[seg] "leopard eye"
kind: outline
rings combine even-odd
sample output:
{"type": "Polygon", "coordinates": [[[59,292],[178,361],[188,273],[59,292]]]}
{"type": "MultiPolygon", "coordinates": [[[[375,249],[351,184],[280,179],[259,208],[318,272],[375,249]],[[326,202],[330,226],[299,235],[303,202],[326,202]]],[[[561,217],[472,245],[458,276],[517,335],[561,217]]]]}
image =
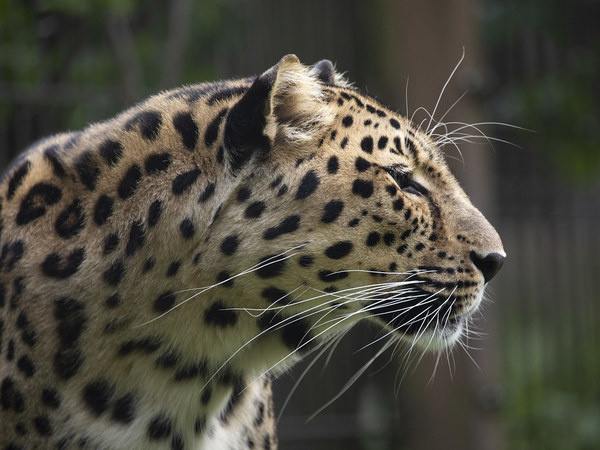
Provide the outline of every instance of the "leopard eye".
{"type": "Polygon", "coordinates": [[[391,167],[385,169],[392,177],[403,192],[410,193],[416,195],[428,195],[429,191],[423,186],[411,178],[411,174],[406,172],[402,170],[398,167],[391,167]]]}

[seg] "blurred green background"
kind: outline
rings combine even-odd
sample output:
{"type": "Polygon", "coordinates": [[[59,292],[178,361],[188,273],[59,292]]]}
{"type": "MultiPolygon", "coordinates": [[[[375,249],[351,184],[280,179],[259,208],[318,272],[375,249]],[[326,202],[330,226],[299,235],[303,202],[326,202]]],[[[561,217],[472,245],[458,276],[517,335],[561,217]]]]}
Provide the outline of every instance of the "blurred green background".
{"type": "MultiPolygon", "coordinates": [[[[376,336],[375,331],[360,325],[336,351],[327,367],[318,362],[302,381],[281,415],[279,434],[281,449],[599,449],[600,445],[600,313],[597,282],[600,276],[600,33],[597,29],[600,7],[598,0],[458,0],[454,1],[266,0],[145,0],[1,0],[0,5],[0,166],[4,167],[20,150],[42,136],[105,119],[152,93],[181,84],[263,72],[287,53],[296,53],[306,65],[328,57],[361,89],[419,122],[428,119],[449,76],[465,50],[465,58],[445,90],[434,117],[443,119],[461,140],[459,153],[451,144],[446,150],[453,169],[475,204],[491,219],[503,238],[509,256],[503,269],[489,286],[490,298],[478,323],[481,339],[468,341],[470,354],[459,348],[434,371],[434,359],[428,356],[405,369],[401,355],[384,355],[342,397],[308,421],[377,350],[360,348],[376,336]],[[481,134],[494,140],[470,139],[457,133],[481,134]],[[461,122],[486,124],[459,130],[461,122]],[[443,117],[447,110],[466,92],[465,96],[443,117]]],[[[278,411],[307,364],[284,375],[275,387],[278,411]]]]}

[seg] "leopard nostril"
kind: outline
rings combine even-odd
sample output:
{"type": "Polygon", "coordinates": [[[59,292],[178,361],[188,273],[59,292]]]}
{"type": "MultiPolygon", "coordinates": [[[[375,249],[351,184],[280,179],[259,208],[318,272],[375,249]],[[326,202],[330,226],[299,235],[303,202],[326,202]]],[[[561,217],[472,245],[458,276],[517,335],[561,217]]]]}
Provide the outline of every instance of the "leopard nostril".
{"type": "Polygon", "coordinates": [[[491,253],[484,257],[480,257],[475,251],[471,251],[470,257],[475,266],[482,272],[484,279],[486,283],[490,281],[502,267],[505,257],[497,253],[491,253]]]}

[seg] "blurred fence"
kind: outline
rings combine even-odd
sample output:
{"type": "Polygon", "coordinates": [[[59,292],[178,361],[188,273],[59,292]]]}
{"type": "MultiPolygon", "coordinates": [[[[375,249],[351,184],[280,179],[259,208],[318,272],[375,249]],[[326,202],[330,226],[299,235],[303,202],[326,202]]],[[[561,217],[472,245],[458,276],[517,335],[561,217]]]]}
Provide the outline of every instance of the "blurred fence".
{"type": "Polygon", "coordinates": [[[504,171],[498,178],[500,197],[499,228],[510,256],[506,266],[493,287],[499,304],[502,350],[503,416],[510,449],[595,449],[600,445],[600,295],[598,291],[600,276],[600,186],[597,182],[573,184],[549,176],[542,150],[536,153],[517,151],[504,155],[504,171]]]}

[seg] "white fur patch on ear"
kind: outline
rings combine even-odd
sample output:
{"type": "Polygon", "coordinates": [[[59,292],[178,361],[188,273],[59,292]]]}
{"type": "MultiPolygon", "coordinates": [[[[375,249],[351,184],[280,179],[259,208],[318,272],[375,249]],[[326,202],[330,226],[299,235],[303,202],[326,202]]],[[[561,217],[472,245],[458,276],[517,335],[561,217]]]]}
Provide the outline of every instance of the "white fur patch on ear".
{"type": "Polygon", "coordinates": [[[282,139],[291,144],[301,145],[320,138],[331,125],[335,117],[335,111],[326,101],[325,87],[314,77],[310,76],[309,69],[301,64],[295,56],[289,55],[281,60],[278,68],[276,81],[273,90],[272,104],[274,117],[277,128],[276,139],[282,139]]]}
{"type": "Polygon", "coordinates": [[[335,80],[334,84],[337,86],[348,88],[353,88],[353,82],[349,81],[345,76],[344,73],[340,73],[336,71],[334,74],[334,80],[335,80]]]}

